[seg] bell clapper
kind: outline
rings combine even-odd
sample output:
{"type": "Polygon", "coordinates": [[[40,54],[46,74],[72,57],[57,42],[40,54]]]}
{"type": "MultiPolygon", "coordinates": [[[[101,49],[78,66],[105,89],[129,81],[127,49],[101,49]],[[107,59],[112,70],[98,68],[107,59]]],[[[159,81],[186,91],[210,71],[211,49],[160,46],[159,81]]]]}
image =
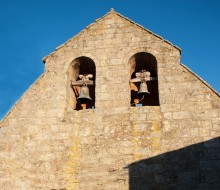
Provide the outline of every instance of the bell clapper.
{"type": "Polygon", "coordinates": [[[144,98],[144,94],[141,99],[138,101],[141,102],[144,98]]]}

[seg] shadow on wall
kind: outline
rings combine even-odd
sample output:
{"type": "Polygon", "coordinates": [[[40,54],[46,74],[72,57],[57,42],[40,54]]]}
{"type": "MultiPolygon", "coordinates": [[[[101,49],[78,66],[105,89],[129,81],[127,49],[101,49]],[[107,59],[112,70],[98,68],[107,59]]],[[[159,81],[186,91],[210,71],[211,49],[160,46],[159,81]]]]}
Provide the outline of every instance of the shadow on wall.
{"type": "Polygon", "coordinates": [[[178,150],[166,153],[144,160],[139,161],[133,163],[128,166],[129,172],[129,190],[220,190],[220,137],[218,137],[201,143],[192,145],[178,150]]]}

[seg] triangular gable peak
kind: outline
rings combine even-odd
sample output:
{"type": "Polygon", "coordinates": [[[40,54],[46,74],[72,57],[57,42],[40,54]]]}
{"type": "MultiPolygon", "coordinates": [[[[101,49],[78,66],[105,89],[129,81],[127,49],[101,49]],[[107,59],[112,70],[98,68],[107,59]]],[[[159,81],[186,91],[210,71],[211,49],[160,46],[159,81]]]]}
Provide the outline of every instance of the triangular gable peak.
{"type": "Polygon", "coordinates": [[[117,12],[112,8],[108,13],[101,17],[95,20],[95,22],[94,22],[89,25],[84,29],[77,34],[73,37],[68,40],[63,44],[62,44],[59,46],[55,48],[55,51],[46,56],[41,60],[44,62],[46,62],[47,58],[61,48],[66,45],[69,41],[73,40],[83,33],[86,30],[93,26],[98,22],[107,17],[107,16],[116,15],[122,18],[123,19],[124,19],[140,28],[144,30],[150,34],[154,36],[160,40],[172,46],[178,50],[179,50],[179,51],[181,55],[181,48],[177,47],[179,46],[174,45],[169,41],[164,39],[160,36],[147,29],[141,25],[140,25],[128,18],[117,12]]]}
{"type": "MultiPolygon", "coordinates": [[[[181,50],[178,46],[174,45],[169,41],[164,39],[160,36],[156,34],[151,31],[140,25],[128,18],[117,12],[113,9],[110,10],[110,11],[103,16],[95,20],[95,22],[94,22],[89,25],[84,29],[74,36],[68,40],[63,44],[62,44],[54,49],[56,50],[43,58],[43,62],[45,63],[49,57],[54,55],[54,53],[66,45],[71,41],[76,40],[76,38],[83,34],[84,32],[97,24],[106,18],[110,16],[117,16],[133,24],[141,29],[145,30],[148,33],[152,35],[163,42],[164,42],[168,44],[178,50],[180,53],[181,55],[181,50]]],[[[203,83],[209,88],[216,94],[219,96],[220,96],[218,92],[213,89],[208,83],[203,80],[197,75],[192,71],[187,68],[185,67],[187,66],[182,66],[185,68],[191,73],[195,76],[203,83]]]]}
{"type": "MultiPolygon", "coordinates": [[[[179,46],[174,45],[170,42],[168,40],[162,39],[164,38],[160,36],[147,29],[143,26],[138,24],[130,19],[126,17],[125,17],[119,13],[118,13],[113,10],[115,13],[116,14],[121,17],[132,23],[148,32],[158,38],[174,47],[180,51],[181,54],[181,48],[177,47],[179,46]]],[[[108,15],[110,13],[109,11],[108,15]]]]}

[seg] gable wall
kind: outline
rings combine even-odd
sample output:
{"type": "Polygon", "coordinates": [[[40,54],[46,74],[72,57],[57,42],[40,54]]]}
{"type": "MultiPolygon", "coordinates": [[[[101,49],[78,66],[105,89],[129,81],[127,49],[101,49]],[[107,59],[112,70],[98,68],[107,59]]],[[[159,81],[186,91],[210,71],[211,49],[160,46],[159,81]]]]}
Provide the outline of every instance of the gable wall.
{"type": "Polygon", "coordinates": [[[64,188],[77,190],[108,189],[135,190],[129,187],[129,172],[127,166],[132,163],[210,139],[219,136],[220,109],[219,96],[186,69],[179,64],[180,57],[179,50],[141,28],[114,13],[110,13],[87,28],[69,41],[46,59],[46,68],[44,76],[37,81],[25,94],[1,124],[0,135],[1,149],[0,160],[3,164],[0,176],[0,185],[8,189],[60,189],[64,188]],[[129,70],[128,60],[137,52],[148,52],[156,57],[158,64],[158,75],[160,106],[146,107],[130,107],[129,70]],[[96,65],[96,108],[87,110],[75,111],[70,108],[67,100],[68,68],[70,63],[79,56],[86,56],[92,59],[96,65]]]}

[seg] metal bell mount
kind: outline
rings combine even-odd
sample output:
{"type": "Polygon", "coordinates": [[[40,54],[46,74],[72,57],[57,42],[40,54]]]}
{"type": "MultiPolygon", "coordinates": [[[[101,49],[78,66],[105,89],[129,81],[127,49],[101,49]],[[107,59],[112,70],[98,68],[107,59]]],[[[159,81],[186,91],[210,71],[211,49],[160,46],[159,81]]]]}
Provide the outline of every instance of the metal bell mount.
{"type": "Polygon", "coordinates": [[[79,75],[80,80],[79,80],[72,82],[72,86],[81,86],[80,89],[80,93],[77,99],[78,102],[81,103],[87,103],[92,100],[89,94],[89,89],[87,85],[93,85],[94,82],[91,80],[88,79],[93,77],[93,75],[92,74],[88,74],[86,75],[79,75]]]}
{"type": "Polygon", "coordinates": [[[150,77],[150,72],[145,70],[141,70],[141,71],[136,73],[135,76],[136,74],[136,78],[130,80],[131,83],[141,82],[140,85],[139,91],[138,91],[137,95],[140,97],[142,97],[141,101],[144,97],[145,96],[150,94],[150,92],[148,90],[147,83],[145,82],[149,81],[153,81],[156,80],[156,77],[150,77]]]}

